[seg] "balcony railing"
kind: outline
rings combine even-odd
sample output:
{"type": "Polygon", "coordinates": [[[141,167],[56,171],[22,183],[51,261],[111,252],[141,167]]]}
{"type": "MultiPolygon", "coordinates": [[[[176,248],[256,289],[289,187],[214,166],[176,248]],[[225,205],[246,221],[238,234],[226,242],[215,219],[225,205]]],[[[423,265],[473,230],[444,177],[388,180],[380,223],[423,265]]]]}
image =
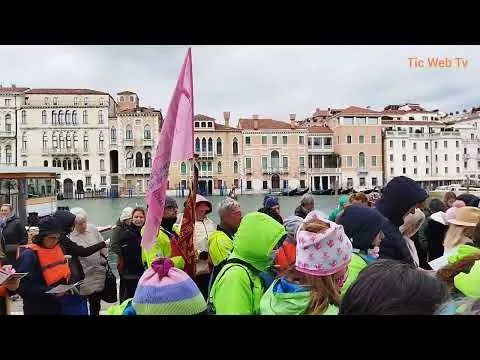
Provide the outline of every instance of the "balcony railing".
{"type": "Polygon", "coordinates": [[[0,167],[14,167],[15,165],[15,163],[11,162],[4,162],[6,163],[1,162],[0,165],[0,167]]]}
{"type": "Polygon", "coordinates": [[[139,175],[150,174],[152,170],[151,168],[137,167],[133,167],[135,168],[129,168],[125,169],[125,174],[134,175],[139,175]]]}
{"type": "Polygon", "coordinates": [[[143,146],[146,147],[152,147],[153,145],[153,139],[143,139],[143,146]]]}
{"type": "Polygon", "coordinates": [[[211,169],[210,171],[206,170],[200,170],[199,173],[199,177],[213,177],[213,172],[211,169]]]}
{"type": "Polygon", "coordinates": [[[252,175],[252,169],[251,168],[249,169],[245,169],[246,176],[247,175],[252,175]]]}
{"type": "Polygon", "coordinates": [[[340,168],[310,168],[310,172],[313,174],[318,174],[322,173],[323,174],[338,173],[342,172],[340,168]]]}
{"type": "Polygon", "coordinates": [[[133,147],[134,145],[134,140],[132,139],[124,139],[123,142],[124,146],[128,146],[133,147]]]}
{"type": "Polygon", "coordinates": [[[268,168],[263,168],[262,171],[263,174],[288,174],[289,172],[289,171],[288,167],[266,167],[268,168]]]}
{"type": "Polygon", "coordinates": [[[460,132],[458,131],[443,131],[432,133],[419,133],[409,132],[405,130],[390,130],[385,132],[386,136],[397,136],[417,138],[435,138],[456,137],[460,137],[460,132]]]}
{"type": "Polygon", "coordinates": [[[357,168],[357,172],[360,176],[360,174],[367,174],[368,172],[367,168],[365,167],[359,167],[357,168]]]}
{"type": "Polygon", "coordinates": [[[110,145],[117,145],[117,138],[113,138],[115,139],[110,139],[110,145]]]}
{"type": "Polygon", "coordinates": [[[42,154],[55,155],[63,155],[78,154],[82,152],[79,148],[49,148],[45,149],[42,149],[42,154]]]}
{"type": "Polygon", "coordinates": [[[198,158],[213,158],[215,155],[213,151],[198,151],[194,152],[200,157],[198,158]]]}
{"type": "Polygon", "coordinates": [[[333,150],[333,145],[309,145],[307,148],[308,152],[316,153],[327,152],[332,152],[333,150]]]}
{"type": "Polygon", "coordinates": [[[299,172],[300,174],[305,173],[306,173],[306,168],[304,167],[299,167],[299,172]]]}

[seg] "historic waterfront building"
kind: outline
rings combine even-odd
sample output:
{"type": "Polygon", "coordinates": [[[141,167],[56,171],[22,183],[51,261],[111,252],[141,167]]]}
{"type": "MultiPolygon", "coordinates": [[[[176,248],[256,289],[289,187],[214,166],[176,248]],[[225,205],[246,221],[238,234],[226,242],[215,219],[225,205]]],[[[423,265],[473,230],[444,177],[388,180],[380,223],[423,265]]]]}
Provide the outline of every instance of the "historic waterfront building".
{"type": "MultiPolygon", "coordinates": [[[[242,142],[242,133],[240,129],[234,127],[230,127],[230,112],[223,112],[225,125],[217,123],[216,119],[203,115],[195,115],[194,120],[194,150],[196,155],[198,155],[199,174],[198,183],[200,193],[206,195],[216,195],[228,193],[231,188],[235,186],[239,189],[239,193],[245,185],[242,181],[244,171],[242,151],[243,147],[242,142]]],[[[169,194],[180,193],[184,190],[184,195],[186,195],[185,189],[189,188],[192,177],[192,169],[190,163],[186,162],[172,162],[170,169],[169,184],[169,194]]]]}
{"type": "Polygon", "coordinates": [[[160,110],[140,106],[137,94],[130,91],[125,91],[117,93],[117,107],[116,116],[109,119],[109,128],[108,132],[111,184],[112,192],[118,192],[120,196],[135,195],[143,195],[147,189],[159,133],[162,123],[162,115],[160,110]]]}
{"type": "Polygon", "coordinates": [[[267,119],[261,119],[256,115],[249,119],[239,119],[239,126],[243,135],[244,152],[245,184],[243,188],[246,192],[258,192],[277,191],[290,188],[309,187],[306,169],[307,152],[306,139],[308,134],[307,127],[301,125],[295,121],[295,114],[290,114],[290,122],[267,119]]]}
{"type": "Polygon", "coordinates": [[[17,136],[17,117],[22,115],[21,114],[20,110],[23,105],[24,99],[23,93],[29,88],[12,86],[6,87],[0,86],[0,167],[6,167],[17,166],[17,146],[16,142],[17,136]]]}
{"type": "Polygon", "coordinates": [[[67,198],[73,197],[77,193],[94,190],[106,191],[110,186],[108,165],[109,161],[108,150],[108,120],[115,115],[115,102],[108,93],[89,89],[30,89],[23,93],[23,104],[19,110],[20,114],[17,118],[17,138],[18,158],[17,162],[19,166],[49,167],[50,166],[64,168],[57,183],[57,189],[67,198]]]}
{"type": "Polygon", "coordinates": [[[378,186],[383,186],[383,180],[382,163],[383,159],[382,150],[382,136],[381,113],[375,111],[354,106],[351,106],[333,115],[326,120],[329,126],[333,131],[334,151],[336,156],[340,158],[341,170],[341,182],[337,185],[341,188],[354,188],[359,191],[378,186]]]}

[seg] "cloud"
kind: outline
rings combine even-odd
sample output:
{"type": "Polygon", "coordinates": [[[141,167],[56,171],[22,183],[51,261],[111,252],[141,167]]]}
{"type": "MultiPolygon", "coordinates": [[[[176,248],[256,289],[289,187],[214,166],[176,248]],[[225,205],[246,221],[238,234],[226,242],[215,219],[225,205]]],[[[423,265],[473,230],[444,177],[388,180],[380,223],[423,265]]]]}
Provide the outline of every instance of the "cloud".
{"type": "MultiPolygon", "coordinates": [[[[287,121],[289,113],[296,113],[299,119],[308,116],[318,107],[370,106],[377,110],[387,105],[407,101],[418,102],[428,108],[438,108],[447,112],[458,110],[480,104],[475,87],[480,81],[478,46],[193,46],[195,97],[195,111],[221,119],[222,111],[231,111],[233,120],[255,114],[287,121]],[[447,69],[413,68],[409,66],[409,57],[417,57],[425,60],[431,57],[463,57],[469,61],[467,69],[452,68],[447,69]]],[[[129,90],[137,92],[143,105],[152,106],[166,110],[186,51],[187,46],[0,46],[0,67],[3,71],[0,80],[5,85],[14,82],[17,86],[89,88],[107,91],[115,98],[118,91],[129,90]]]]}

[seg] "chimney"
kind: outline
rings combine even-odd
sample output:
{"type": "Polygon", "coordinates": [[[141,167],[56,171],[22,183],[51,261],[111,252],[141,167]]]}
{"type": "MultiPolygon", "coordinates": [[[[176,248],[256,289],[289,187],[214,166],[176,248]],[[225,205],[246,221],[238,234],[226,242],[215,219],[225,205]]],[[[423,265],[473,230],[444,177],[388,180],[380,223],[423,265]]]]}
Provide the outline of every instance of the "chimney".
{"type": "Polygon", "coordinates": [[[296,114],[291,114],[289,115],[290,119],[291,127],[293,130],[296,126],[295,117],[296,119],[296,114]]]}
{"type": "Polygon", "coordinates": [[[254,118],[253,125],[254,130],[258,130],[258,118],[254,118]]]}
{"type": "Polygon", "coordinates": [[[14,89],[16,88],[16,84],[11,84],[11,88],[14,89]]]}
{"type": "Polygon", "coordinates": [[[223,112],[224,122],[225,126],[229,127],[230,112],[223,112]]]}
{"type": "Polygon", "coordinates": [[[252,117],[253,119],[257,119],[260,117],[256,114],[253,114],[252,117]]]}

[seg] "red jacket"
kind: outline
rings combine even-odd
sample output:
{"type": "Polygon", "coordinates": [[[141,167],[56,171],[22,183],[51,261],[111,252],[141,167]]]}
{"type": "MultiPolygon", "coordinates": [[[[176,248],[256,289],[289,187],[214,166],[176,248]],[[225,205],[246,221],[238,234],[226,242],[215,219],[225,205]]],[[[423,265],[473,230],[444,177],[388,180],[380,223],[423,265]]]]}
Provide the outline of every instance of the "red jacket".
{"type": "Polygon", "coordinates": [[[280,273],[288,269],[291,265],[295,264],[296,256],[296,248],[293,244],[286,240],[285,240],[282,245],[279,249],[277,253],[275,262],[277,266],[276,267],[280,273]]]}

